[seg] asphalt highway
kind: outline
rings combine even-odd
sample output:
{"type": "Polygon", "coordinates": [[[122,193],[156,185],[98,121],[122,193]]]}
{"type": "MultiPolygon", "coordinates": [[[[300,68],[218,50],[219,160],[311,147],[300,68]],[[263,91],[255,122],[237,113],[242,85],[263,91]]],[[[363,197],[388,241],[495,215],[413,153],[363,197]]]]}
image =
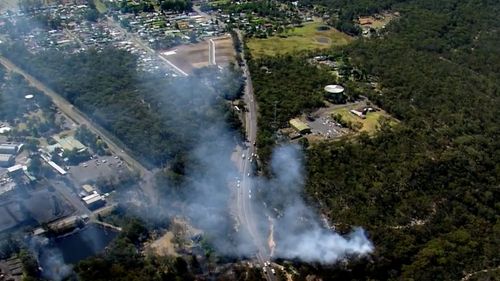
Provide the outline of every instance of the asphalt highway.
{"type": "MultiPolygon", "coordinates": [[[[266,262],[270,260],[270,251],[267,247],[267,238],[262,236],[257,227],[257,219],[253,207],[253,201],[256,197],[252,193],[252,182],[248,175],[253,175],[252,164],[250,160],[256,151],[255,145],[257,133],[257,108],[254,96],[254,91],[250,73],[243,52],[242,54],[243,64],[242,66],[243,74],[246,78],[243,98],[246,105],[245,116],[245,127],[247,138],[247,143],[242,152],[242,156],[237,158],[241,161],[240,165],[242,174],[242,178],[240,186],[237,190],[237,212],[240,223],[244,225],[252,238],[257,250],[256,257],[261,267],[266,262]]],[[[263,274],[267,280],[275,280],[274,276],[269,267],[267,272],[263,274]]],[[[240,42],[244,42],[241,33],[238,29],[237,32],[240,42]]]]}

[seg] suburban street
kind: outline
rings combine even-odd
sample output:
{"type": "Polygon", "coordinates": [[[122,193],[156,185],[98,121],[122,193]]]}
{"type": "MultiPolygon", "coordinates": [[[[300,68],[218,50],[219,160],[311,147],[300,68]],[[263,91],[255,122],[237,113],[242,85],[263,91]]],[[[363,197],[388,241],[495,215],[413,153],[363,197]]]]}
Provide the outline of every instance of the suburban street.
{"type": "Polygon", "coordinates": [[[62,113],[78,125],[84,125],[95,134],[101,137],[107,144],[109,148],[115,155],[120,157],[133,169],[139,172],[143,181],[144,182],[140,185],[147,196],[152,199],[156,198],[152,185],[153,174],[145,167],[127,152],[127,148],[103,128],[91,120],[60,95],[47,87],[41,82],[5,58],[0,56],[0,63],[7,69],[21,75],[34,87],[41,91],[53,100],[52,101],[57,108],[59,108],[62,113]]]}
{"type": "Polygon", "coordinates": [[[158,58],[162,61],[165,62],[169,69],[173,70],[175,72],[179,75],[184,76],[189,76],[189,75],[170,61],[160,54],[154,50],[145,43],[136,35],[129,32],[125,29],[121,27],[119,23],[116,22],[116,21],[109,17],[107,17],[107,20],[108,24],[113,26],[118,29],[123,33],[125,34],[126,38],[132,41],[149,53],[154,56],[158,58]]]}

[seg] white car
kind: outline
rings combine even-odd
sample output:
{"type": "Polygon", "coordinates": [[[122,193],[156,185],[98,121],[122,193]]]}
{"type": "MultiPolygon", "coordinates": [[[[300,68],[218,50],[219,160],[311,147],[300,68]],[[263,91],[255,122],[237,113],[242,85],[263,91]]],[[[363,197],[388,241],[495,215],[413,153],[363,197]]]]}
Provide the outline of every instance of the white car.
{"type": "Polygon", "coordinates": [[[249,199],[251,199],[251,194],[249,194],[249,199]]]}
{"type": "Polygon", "coordinates": [[[276,273],[274,268],[271,268],[271,271],[274,276],[276,273]]]}

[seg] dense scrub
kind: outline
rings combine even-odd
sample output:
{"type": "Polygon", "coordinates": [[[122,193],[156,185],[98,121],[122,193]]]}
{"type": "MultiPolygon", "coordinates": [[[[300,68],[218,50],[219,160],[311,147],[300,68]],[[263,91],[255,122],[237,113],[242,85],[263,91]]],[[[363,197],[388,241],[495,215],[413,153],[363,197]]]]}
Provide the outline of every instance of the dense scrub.
{"type": "Polygon", "coordinates": [[[396,130],[385,129],[372,139],[362,135],[356,141],[317,145],[308,151],[308,176],[307,192],[322,202],[322,208],[335,222],[351,225],[364,225],[371,234],[377,247],[373,262],[354,265],[359,268],[356,273],[334,272],[354,280],[357,274],[363,278],[431,280],[456,280],[468,273],[483,269],[499,267],[500,206],[494,198],[499,198],[500,166],[500,110],[494,105],[499,103],[500,84],[498,67],[500,59],[498,24],[494,18],[500,7],[499,3],[471,1],[431,1],[419,0],[407,5],[401,20],[392,26],[383,39],[358,42],[349,47],[353,63],[369,74],[379,78],[382,95],[372,93],[371,99],[403,121],[396,130]]]}
{"type": "Polygon", "coordinates": [[[75,54],[65,54],[55,51],[49,51],[34,55],[25,51],[21,45],[4,50],[4,54],[56,91],[123,142],[145,163],[161,166],[182,151],[188,151],[199,138],[199,130],[206,124],[218,121],[229,121],[235,131],[239,125],[228,109],[223,98],[233,99],[241,89],[236,75],[227,75],[228,85],[213,85],[213,88],[205,86],[201,81],[207,77],[217,75],[214,70],[201,71],[198,76],[174,80],[165,79],[137,71],[136,58],[127,52],[114,49],[96,50],[75,54]]]}

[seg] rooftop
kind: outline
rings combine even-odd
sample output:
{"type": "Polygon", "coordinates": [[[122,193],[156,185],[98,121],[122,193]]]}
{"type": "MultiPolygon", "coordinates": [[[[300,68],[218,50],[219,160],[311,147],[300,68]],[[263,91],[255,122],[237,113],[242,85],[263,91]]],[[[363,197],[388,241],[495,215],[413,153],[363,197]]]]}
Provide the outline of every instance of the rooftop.
{"type": "Polygon", "coordinates": [[[65,150],[70,151],[74,149],[81,151],[85,150],[86,148],[83,144],[72,136],[58,137],[60,136],[54,136],[53,138],[57,141],[61,148],[65,150]]]}
{"type": "Polygon", "coordinates": [[[308,130],[310,130],[310,127],[308,125],[297,118],[293,119],[292,118],[289,122],[291,126],[295,129],[300,132],[308,130]]]}
{"type": "Polygon", "coordinates": [[[324,90],[327,92],[335,94],[344,92],[344,87],[343,87],[339,85],[328,85],[326,86],[325,86],[324,90]]]}
{"type": "Polygon", "coordinates": [[[0,161],[3,162],[7,162],[12,160],[13,159],[13,155],[11,154],[0,154],[0,161]]]}

